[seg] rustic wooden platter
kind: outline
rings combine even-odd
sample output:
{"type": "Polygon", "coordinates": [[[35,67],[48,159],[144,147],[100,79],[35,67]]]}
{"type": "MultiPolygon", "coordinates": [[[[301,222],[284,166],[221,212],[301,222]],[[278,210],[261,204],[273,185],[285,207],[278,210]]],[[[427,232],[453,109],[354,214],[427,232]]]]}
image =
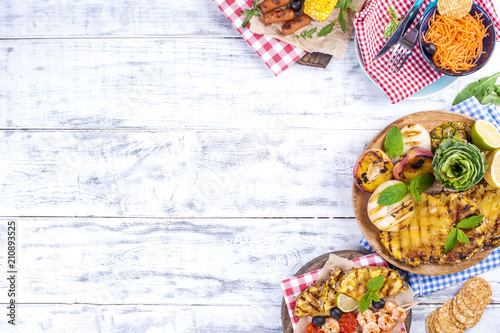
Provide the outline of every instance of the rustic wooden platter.
{"type": "MultiPolygon", "coordinates": [[[[324,254],[310,261],[297,271],[294,276],[298,276],[308,272],[322,268],[328,259],[330,254],[334,254],[336,255],[350,260],[366,255],[366,253],[356,251],[348,250],[344,250],[342,251],[336,251],[329,253],[324,254]]],[[[287,306],[283,297],[281,308],[281,315],[283,330],[284,333],[293,333],[293,327],[289,316],[287,306]]],[[[412,310],[411,309],[407,316],[405,323],[406,329],[408,333],[410,330],[412,314],[412,310]]]]}
{"type": "MultiPolygon", "coordinates": [[[[476,253],[473,257],[458,264],[439,264],[435,263],[413,266],[393,259],[379,240],[379,230],[370,220],[367,214],[366,207],[371,194],[361,191],[353,182],[353,204],[356,218],[359,226],[364,236],[377,253],[393,265],[409,272],[425,275],[446,275],[462,271],[474,265],[484,259],[491,253],[493,249],[476,253]]],[[[383,145],[387,131],[394,126],[402,127],[408,124],[417,123],[421,125],[430,131],[444,122],[453,121],[460,121],[473,124],[475,120],[473,118],[449,111],[425,111],[408,115],[392,123],[383,130],[367,145],[366,149],[374,148],[383,149],[383,145]]]]}

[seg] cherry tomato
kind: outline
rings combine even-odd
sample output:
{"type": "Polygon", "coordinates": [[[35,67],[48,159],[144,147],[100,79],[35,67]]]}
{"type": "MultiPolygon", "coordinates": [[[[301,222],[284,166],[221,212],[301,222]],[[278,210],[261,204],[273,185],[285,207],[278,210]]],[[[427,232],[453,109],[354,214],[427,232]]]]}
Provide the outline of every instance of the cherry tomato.
{"type": "Polygon", "coordinates": [[[323,332],[320,328],[313,325],[313,323],[309,323],[306,328],[306,333],[323,333],[323,332]]]}
{"type": "Polygon", "coordinates": [[[338,321],[340,328],[340,332],[343,333],[351,333],[357,328],[358,324],[355,316],[351,313],[344,313],[338,321]]]}

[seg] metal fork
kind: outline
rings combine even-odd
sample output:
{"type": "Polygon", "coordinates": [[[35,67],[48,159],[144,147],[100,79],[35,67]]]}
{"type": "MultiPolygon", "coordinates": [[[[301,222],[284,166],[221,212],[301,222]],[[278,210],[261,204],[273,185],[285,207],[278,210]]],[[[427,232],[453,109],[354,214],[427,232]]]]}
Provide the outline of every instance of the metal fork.
{"type": "Polygon", "coordinates": [[[391,71],[398,73],[410,55],[412,51],[416,44],[418,36],[418,31],[422,22],[420,20],[415,27],[404,35],[393,50],[390,58],[388,62],[388,66],[391,71]]]}
{"type": "Polygon", "coordinates": [[[418,37],[419,33],[419,29],[422,23],[423,19],[429,11],[435,7],[438,1],[439,0],[432,0],[429,4],[418,23],[412,30],[408,32],[400,39],[398,43],[394,48],[391,54],[391,57],[388,62],[388,66],[391,71],[398,73],[410,55],[412,51],[416,44],[418,37]]]}

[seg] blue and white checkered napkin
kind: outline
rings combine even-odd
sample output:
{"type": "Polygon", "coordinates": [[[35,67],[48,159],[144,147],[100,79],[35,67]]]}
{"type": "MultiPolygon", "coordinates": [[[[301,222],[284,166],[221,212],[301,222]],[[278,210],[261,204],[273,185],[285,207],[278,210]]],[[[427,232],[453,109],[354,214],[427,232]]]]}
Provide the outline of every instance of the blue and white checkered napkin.
{"type": "MultiPolygon", "coordinates": [[[[500,248],[497,248],[486,258],[477,264],[463,271],[453,274],[438,276],[430,276],[420,275],[408,272],[408,280],[416,296],[422,296],[468,279],[472,277],[492,269],[500,265],[500,248]]],[[[473,97],[449,109],[477,119],[483,119],[492,123],[500,130],[500,113],[493,104],[484,105],[480,104],[476,98],[473,97]]],[[[367,249],[374,252],[374,250],[369,244],[363,236],[360,244],[367,249]]]]}

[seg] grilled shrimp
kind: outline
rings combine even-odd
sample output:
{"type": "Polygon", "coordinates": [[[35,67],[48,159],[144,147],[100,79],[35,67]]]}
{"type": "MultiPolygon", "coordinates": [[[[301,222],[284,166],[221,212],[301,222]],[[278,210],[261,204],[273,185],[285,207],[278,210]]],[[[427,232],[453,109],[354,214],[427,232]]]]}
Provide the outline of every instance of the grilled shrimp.
{"type": "Polygon", "coordinates": [[[394,320],[390,315],[386,313],[381,313],[378,319],[378,327],[385,332],[388,332],[392,330],[396,325],[395,321],[394,320]]]}
{"type": "Polygon", "coordinates": [[[401,307],[395,305],[394,303],[390,302],[386,302],[384,308],[380,310],[381,315],[382,314],[387,314],[391,316],[394,321],[403,322],[406,320],[406,315],[407,317],[405,310],[401,307]]]}
{"type": "Polygon", "coordinates": [[[380,333],[381,331],[379,327],[376,322],[369,322],[364,325],[362,325],[363,331],[361,332],[366,333],[380,333]]]}
{"type": "Polygon", "coordinates": [[[337,333],[340,331],[340,327],[338,321],[332,318],[326,318],[326,322],[321,328],[321,330],[325,333],[337,333]]]}
{"type": "Polygon", "coordinates": [[[367,309],[362,313],[360,312],[357,316],[357,320],[360,325],[364,327],[365,326],[369,323],[375,323],[377,322],[376,317],[373,311],[369,309],[367,309]]]}

